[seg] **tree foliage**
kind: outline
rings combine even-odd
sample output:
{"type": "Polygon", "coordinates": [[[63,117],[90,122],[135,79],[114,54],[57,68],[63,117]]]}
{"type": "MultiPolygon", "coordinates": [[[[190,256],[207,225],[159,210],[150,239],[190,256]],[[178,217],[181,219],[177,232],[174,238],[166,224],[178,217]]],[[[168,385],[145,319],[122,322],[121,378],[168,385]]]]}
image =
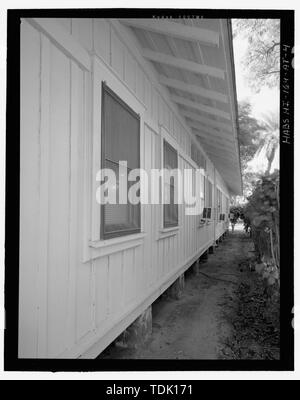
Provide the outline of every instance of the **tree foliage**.
{"type": "Polygon", "coordinates": [[[280,70],[280,20],[274,19],[240,19],[238,20],[234,20],[234,32],[235,36],[240,35],[248,39],[248,47],[243,65],[248,74],[248,79],[249,85],[255,92],[259,92],[264,85],[271,88],[279,86],[280,70]]]}
{"type": "Polygon", "coordinates": [[[247,101],[243,101],[239,103],[239,138],[240,148],[241,166],[243,178],[244,194],[245,196],[249,196],[253,189],[262,172],[269,174],[273,163],[276,151],[279,145],[279,116],[273,113],[265,115],[263,120],[259,121],[252,116],[252,109],[251,104],[247,101]],[[263,151],[263,155],[267,160],[267,165],[264,171],[252,170],[249,167],[249,162],[252,160],[263,151]]]}
{"type": "Polygon", "coordinates": [[[254,172],[247,171],[248,164],[253,158],[258,151],[260,142],[261,132],[264,129],[262,124],[256,119],[252,115],[252,109],[251,105],[248,101],[244,101],[239,103],[239,138],[240,150],[241,166],[243,178],[244,193],[247,195],[252,191],[253,186],[258,178],[258,174],[254,172]]]}
{"type": "Polygon", "coordinates": [[[269,285],[279,284],[280,249],[279,222],[280,203],[279,196],[279,174],[278,170],[271,175],[264,176],[258,181],[253,194],[249,197],[248,202],[244,209],[245,216],[249,219],[251,228],[252,236],[258,257],[258,272],[262,273],[264,278],[268,280],[269,285]]]}
{"type": "Polygon", "coordinates": [[[238,219],[241,218],[243,219],[243,206],[241,205],[234,205],[230,207],[230,212],[234,218],[232,218],[236,223],[238,219]]]}
{"type": "Polygon", "coordinates": [[[268,162],[267,168],[265,172],[268,175],[271,171],[272,163],[273,163],[276,151],[279,145],[279,115],[275,113],[270,113],[264,116],[263,125],[263,129],[260,133],[259,143],[259,147],[258,151],[265,151],[265,156],[268,162]]]}
{"type": "Polygon", "coordinates": [[[239,117],[239,132],[240,154],[241,158],[242,170],[245,170],[249,161],[253,158],[256,153],[258,149],[259,142],[260,136],[260,132],[264,129],[262,124],[258,123],[260,122],[252,116],[252,108],[251,104],[247,101],[239,102],[239,107],[238,111],[239,117]]]}

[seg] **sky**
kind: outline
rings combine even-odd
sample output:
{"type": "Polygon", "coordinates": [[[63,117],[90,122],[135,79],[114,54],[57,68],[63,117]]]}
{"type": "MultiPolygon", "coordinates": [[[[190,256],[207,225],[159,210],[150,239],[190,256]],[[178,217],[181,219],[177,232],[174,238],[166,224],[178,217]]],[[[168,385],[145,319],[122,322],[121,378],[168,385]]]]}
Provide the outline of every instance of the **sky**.
{"type": "Polygon", "coordinates": [[[242,61],[244,56],[247,49],[248,44],[247,39],[242,37],[239,35],[234,38],[233,44],[234,50],[237,92],[238,101],[242,101],[248,99],[253,107],[253,116],[258,119],[263,119],[263,115],[268,113],[277,111],[279,108],[279,89],[270,89],[265,87],[257,94],[250,89],[245,78],[246,73],[242,65],[242,61]]]}
{"type": "MultiPolygon", "coordinates": [[[[254,117],[259,120],[264,119],[264,114],[274,113],[279,112],[280,97],[280,93],[279,89],[270,89],[264,86],[259,93],[255,93],[249,86],[246,79],[246,72],[242,64],[243,58],[247,50],[248,44],[247,38],[242,37],[241,35],[235,36],[233,41],[235,64],[237,95],[238,102],[245,100],[251,101],[253,118],[254,117]]],[[[250,172],[263,173],[267,167],[267,159],[265,155],[265,149],[262,149],[262,151],[257,153],[253,159],[248,164],[247,171],[250,172]]],[[[272,173],[275,169],[279,169],[279,148],[277,148],[270,172],[272,173]]]]}

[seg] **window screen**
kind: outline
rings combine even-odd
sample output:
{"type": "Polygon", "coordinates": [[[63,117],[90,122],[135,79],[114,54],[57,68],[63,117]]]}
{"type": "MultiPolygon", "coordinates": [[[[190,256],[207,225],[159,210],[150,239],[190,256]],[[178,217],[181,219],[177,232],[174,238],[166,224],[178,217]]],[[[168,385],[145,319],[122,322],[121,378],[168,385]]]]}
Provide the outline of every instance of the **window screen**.
{"type": "Polygon", "coordinates": [[[201,208],[203,211],[201,217],[202,218],[204,218],[205,200],[205,178],[202,174],[200,177],[200,194],[201,208]]]}
{"type": "Polygon", "coordinates": [[[205,200],[204,202],[205,206],[203,212],[203,218],[207,219],[211,219],[212,217],[212,209],[213,197],[212,199],[213,193],[212,194],[213,187],[211,183],[207,177],[205,180],[205,200]]]}
{"type": "MultiPolygon", "coordinates": [[[[164,204],[164,227],[166,228],[176,226],[178,225],[178,204],[175,204],[175,184],[174,177],[171,177],[170,181],[164,178],[164,190],[165,200],[168,199],[168,204],[164,204]]],[[[164,168],[169,170],[173,170],[178,168],[178,159],[176,150],[171,146],[168,142],[164,141],[164,168]]]]}
{"type": "Polygon", "coordinates": [[[217,191],[217,204],[218,214],[220,215],[222,212],[222,193],[218,188],[217,191]]]}
{"type": "Polygon", "coordinates": [[[200,196],[203,206],[205,206],[205,178],[202,174],[200,177],[200,196]]]}
{"type": "MultiPolygon", "coordinates": [[[[140,204],[135,205],[127,204],[118,204],[119,200],[119,169],[120,161],[127,161],[127,171],[122,171],[122,173],[129,174],[131,170],[140,167],[140,120],[138,115],[132,110],[114,93],[103,83],[102,86],[102,168],[108,168],[114,170],[116,175],[116,192],[117,204],[108,204],[102,205],[102,213],[101,234],[102,238],[106,238],[124,235],[140,231],[140,204]]],[[[128,190],[134,182],[128,182],[128,190]]]]}
{"type": "Polygon", "coordinates": [[[212,183],[208,180],[210,179],[206,178],[205,197],[206,207],[212,208],[212,183]]]}

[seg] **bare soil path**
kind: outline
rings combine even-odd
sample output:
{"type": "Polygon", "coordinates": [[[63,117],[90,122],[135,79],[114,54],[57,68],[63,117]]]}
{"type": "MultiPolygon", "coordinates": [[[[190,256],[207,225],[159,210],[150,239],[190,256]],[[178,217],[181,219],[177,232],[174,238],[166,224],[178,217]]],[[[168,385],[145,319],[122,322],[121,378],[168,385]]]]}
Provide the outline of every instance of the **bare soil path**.
{"type": "Polygon", "coordinates": [[[206,262],[202,264],[198,274],[187,273],[186,278],[184,294],[178,301],[163,297],[153,305],[153,334],[144,346],[135,350],[118,348],[112,345],[101,354],[99,358],[109,358],[126,359],[131,358],[140,359],[220,359],[224,354],[224,344],[232,336],[232,327],[224,316],[228,314],[229,303],[234,299],[236,290],[245,272],[241,268],[241,264],[253,256],[253,245],[250,239],[243,231],[242,225],[236,225],[235,232],[228,235],[206,262]]]}

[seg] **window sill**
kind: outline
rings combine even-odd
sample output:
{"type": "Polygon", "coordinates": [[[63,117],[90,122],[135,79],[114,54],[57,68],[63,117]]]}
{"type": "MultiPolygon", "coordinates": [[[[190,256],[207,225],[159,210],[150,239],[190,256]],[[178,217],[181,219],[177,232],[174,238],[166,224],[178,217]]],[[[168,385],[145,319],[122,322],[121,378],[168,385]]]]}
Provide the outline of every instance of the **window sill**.
{"type": "Polygon", "coordinates": [[[165,239],[166,238],[177,235],[179,231],[180,227],[181,226],[174,226],[176,227],[165,228],[161,229],[157,238],[157,240],[165,239]]]}
{"type": "Polygon", "coordinates": [[[92,258],[95,258],[103,256],[109,255],[116,252],[121,251],[139,246],[143,243],[144,238],[146,237],[146,233],[140,233],[119,237],[110,239],[95,241],[90,241],[89,246],[92,250],[92,258]]]}

